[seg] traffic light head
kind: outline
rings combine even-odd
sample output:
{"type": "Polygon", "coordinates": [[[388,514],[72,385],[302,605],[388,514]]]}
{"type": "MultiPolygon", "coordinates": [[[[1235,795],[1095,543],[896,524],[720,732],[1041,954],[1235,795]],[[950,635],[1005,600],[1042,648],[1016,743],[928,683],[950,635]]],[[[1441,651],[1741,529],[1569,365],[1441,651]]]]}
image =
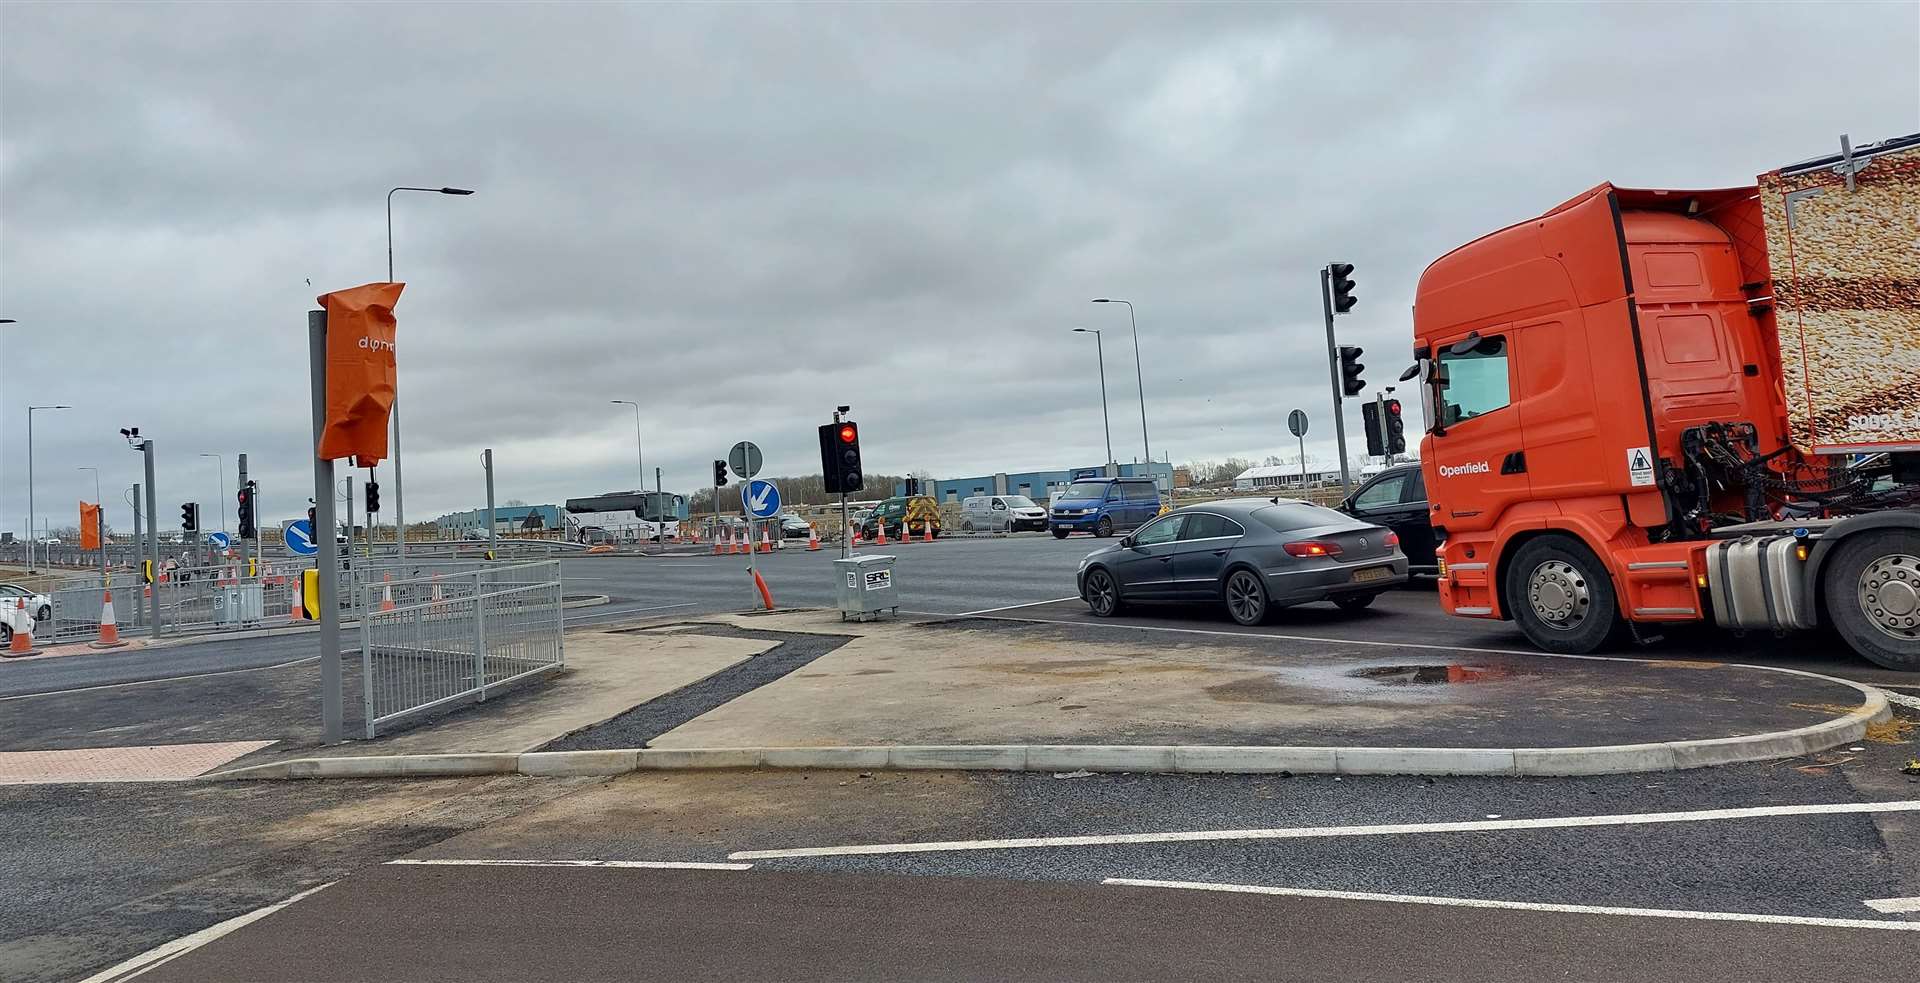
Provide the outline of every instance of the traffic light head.
{"type": "Polygon", "coordinates": [[[1365,384],[1362,376],[1365,366],[1359,359],[1364,350],[1357,346],[1340,346],[1338,350],[1339,373],[1341,380],[1342,394],[1347,397],[1353,397],[1365,390],[1365,384]]]}
{"type": "Polygon", "coordinates": [[[1365,438],[1366,453],[1370,456],[1383,456],[1386,452],[1386,440],[1379,405],[1373,401],[1368,401],[1362,404],[1363,429],[1365,438]]]}
{"type": "Polygon", "coordinates": [[[197,512],[197,503],[181,503],[181,528],[184,533],[192,533],[198,531],[197,512]]]}
{"type": "Polygon", "coordinates": [[[380,487],[377,481],[367,481],[364,486],[365,492],[365,511],[370,515],[377,513],[381,510],[380,499],[380,487]]]}
{"type": "Polygon", "coordinates": [[[823,425],[819,429],[819,439],[822,459],[822,471],[826,491],[834,493],[848,493],[862,490],[864,486],[862,471],[858,426],[852,420],[823,425]]]}
{"type": "Polygon", "coordinates": [[[724,487],[728,482],[728,465],[726,461],[715,459],[713,463],[713,487],[724,487]]]}
{"type": "Polygon", "coordinates": [[[1351,277],[1355,267],[1351,263],[1331,263],[1328,268],[1331,293],[1331,302],[1334,313],[1341,314],[1349,312],[1358,301],[1354,293],[1355,284],[1351,277]]]}
{"type": "Polygon", "coordinates": [[[1384,423],[1386,434],[1386,451],[1390,454],[1406,453],[1406,443],[1403,414],[1401,402],[1396,399],[1389,399],[1384,402],[1386,411],[1384,423]]]}
{"type": "Polygon", "coordinates": [[[255,483],[250,481],[240,487],[237,494],[238,506],[238,531],[241,538],[248,540],[257,538],[254,499],[255,483]]]}

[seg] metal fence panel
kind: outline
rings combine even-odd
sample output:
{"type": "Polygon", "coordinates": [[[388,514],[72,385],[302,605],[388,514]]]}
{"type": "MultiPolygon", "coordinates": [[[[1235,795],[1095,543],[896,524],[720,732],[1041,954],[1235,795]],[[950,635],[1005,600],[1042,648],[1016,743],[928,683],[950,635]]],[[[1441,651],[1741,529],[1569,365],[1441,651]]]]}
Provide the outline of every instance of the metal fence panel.
{"type": "Polygon", "coordinates": [[[381,580],[363,585],[359,595],[363,611],[360,622],[364,719],[368,739],[401,720],[467,700],[484,701],[491,691],[564,666],[562,606],[564,595],[559,561],[546,561],[395,581],[381,580]]]}

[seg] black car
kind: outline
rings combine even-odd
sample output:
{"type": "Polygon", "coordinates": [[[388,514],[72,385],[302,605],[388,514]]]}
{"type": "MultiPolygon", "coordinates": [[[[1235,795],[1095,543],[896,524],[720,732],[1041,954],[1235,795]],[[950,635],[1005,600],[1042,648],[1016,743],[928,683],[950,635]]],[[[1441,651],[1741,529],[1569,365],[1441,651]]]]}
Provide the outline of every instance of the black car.
{"type": "Polygon", "coordinates": [[[1394,466],[1368,480],[1337,506],[1338,511],[1362,520],[1392,529],[1399,537],[1401,548],[1409,560],[1411,572],[1420,575],[1438,576],[1435,536],[1430,521],[1430,506],[1427,500],[1421,467],[1417,462],[1394,466]]]}

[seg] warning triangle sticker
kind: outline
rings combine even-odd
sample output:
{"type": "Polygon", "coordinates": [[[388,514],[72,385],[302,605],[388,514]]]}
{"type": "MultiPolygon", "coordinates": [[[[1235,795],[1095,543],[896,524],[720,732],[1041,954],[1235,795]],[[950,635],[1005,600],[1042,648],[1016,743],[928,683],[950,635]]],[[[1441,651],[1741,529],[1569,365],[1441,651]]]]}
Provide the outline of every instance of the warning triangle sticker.
{"type": "Polygon", "coordinates": [[[1630,467],[1635,470],[1646,469],[1651,466],[1644,451],[1635,450],[1631,459],[1630,467]]]}

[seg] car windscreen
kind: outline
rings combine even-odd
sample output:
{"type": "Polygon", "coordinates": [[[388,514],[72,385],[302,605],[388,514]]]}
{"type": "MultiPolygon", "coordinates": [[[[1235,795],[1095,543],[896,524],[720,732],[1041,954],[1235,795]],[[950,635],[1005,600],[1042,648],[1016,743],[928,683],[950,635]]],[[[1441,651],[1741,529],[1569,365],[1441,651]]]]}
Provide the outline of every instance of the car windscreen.
{"type": "Polygon", "coordinates": [[[1002,500],[1009,508],[1028,508],[1035,507],[1035,503],[1027,496],[1004,496],[1002,500]]]}
{"type": "Polygon", "coordinates": [[[1103,498],[1108,487],[1108,482],[1077,482],[1070,485],[1061,495],[1062,499],[1074,500],[1097,499],[1103,498]]]}
{"type": "Polygon", "coordinates": [[[1251,514],[1255,519],[1269,528],[1282,533],[1324,525],[1351,522],[1349,518],[1333,510],[1303,502],[1285,502],[1257,509],[1251,514]]]}

